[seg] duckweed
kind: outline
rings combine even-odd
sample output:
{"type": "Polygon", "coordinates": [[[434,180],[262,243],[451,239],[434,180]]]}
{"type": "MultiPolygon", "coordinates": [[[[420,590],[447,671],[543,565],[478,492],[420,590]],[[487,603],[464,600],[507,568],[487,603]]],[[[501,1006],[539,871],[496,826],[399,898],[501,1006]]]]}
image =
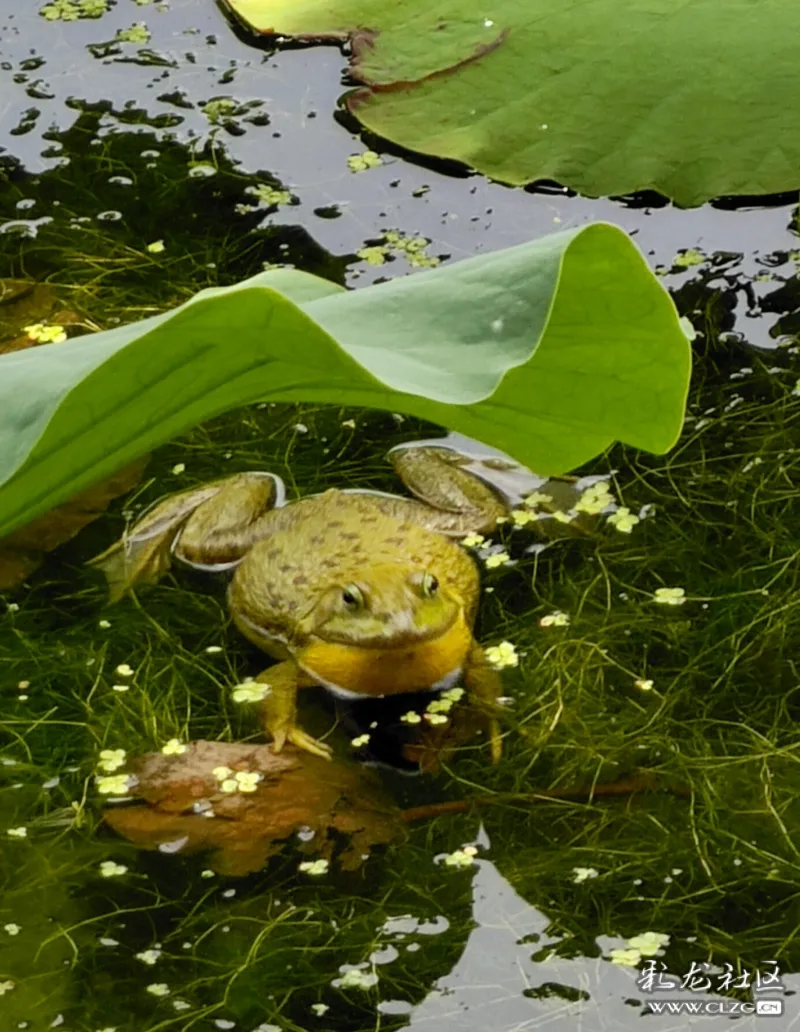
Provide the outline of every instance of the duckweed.
{"type": "Polygon", "coordinates": [[[136,23],[125,29],[119,29],[115,37],[119,42],[139,44],[145,44],[149,42],[151,37],[150,31],[144,23],[136,23]]]}
{"type": "Polygon", "coordinates": [[[348,157],[347,164],[351,172],[361,172],[371,168],[380,166],[382,162],[380,155],[373,151],[368,150],[360,154],[355,154],[348,157]]]}

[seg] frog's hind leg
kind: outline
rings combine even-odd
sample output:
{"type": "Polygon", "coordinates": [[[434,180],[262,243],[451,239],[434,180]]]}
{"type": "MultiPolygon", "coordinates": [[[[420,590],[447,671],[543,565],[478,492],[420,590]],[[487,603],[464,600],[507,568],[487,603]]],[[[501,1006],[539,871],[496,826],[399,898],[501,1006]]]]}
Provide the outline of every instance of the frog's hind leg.
{"type": "Polygon", "coordinates": [[[274,474],[249,472],[228,477],[214,496],[204,501],[191,513],[174,541],[173,552],[182,561],[196,568],[215,572],[229,569],[237,565],[253,545],[270,534],[269,517],[274,509],[285,503],[285,490],[282,480],[274,474]]]}
{"type": "Polygon", "coordinates": [[[302,670],[295,661],[290,659],[275,665],[257,676],[256,681],[268,686],[269,692],[261,704],[262,719],[266,729],[273,738],[273,751],[279,754],[287,741],[298,748],[326,759],[331,759],[332,751],[328,745],[316,739],[297,726],[296,719],[296,696],[299,688],[316,686],[317,682],[302,670]]]}
{"type": "Polygon", "coordinates": [[[464,457],[451,449],[432,446],[399,447],[391,450],[387,456],[399,477],[422,504],[417,505],[414,517],[426,527],[453,537],[462,537],[472,533],[489,533],[497,527],[498,520],[507,517],[509,506],[492,487],[463,467],[464,457]]]}
{"type": "Polygon", "coordinates": [[[186,561],[193,563],[192,553],[211,558],[212,562],[193,562],[203,568],[222,569],[235,564],[263,532],[257,525],[260,518],[275,506],[283,504],[284,488],[279,478],[267,473],[247,473],[216,481],[169,496],[152,508],[112,546],[88,562],[104,571],[109,587],[109,602],[114,603],[138,584],[155,584],[169,571],[173,552],[186,561]],[[213,562],[223,554],[228,562],[213,562]],[[204,535],[209,547],[201,548],[204,535]],[[185,551],[184,540],[189,545],[189,555],[185,551]]]}

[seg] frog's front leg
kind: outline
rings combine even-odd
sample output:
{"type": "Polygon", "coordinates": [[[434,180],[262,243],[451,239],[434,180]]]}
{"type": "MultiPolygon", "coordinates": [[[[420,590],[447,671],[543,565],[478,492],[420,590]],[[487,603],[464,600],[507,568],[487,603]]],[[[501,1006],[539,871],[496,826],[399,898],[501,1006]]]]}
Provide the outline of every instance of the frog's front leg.
{"type": "Polygon", "coordinates": [[[501,679],[496,669],[492,667],[487,659],[484,651],[477,642],[473,641],[464,669],[464,684],[467,691],[486,714],[491,758],[492,763],[498,763],[502,755],[502,739],[496,716],[498,701],[502,693],[501,679]]]}
{"type": "Polygon", "coordinates": [[[208,569],[223,569],[235,564],[265,532],[262,520],[275,506],[283,504],[284,490],[280,479],[268,473],[245,473],[213,482],[169,496],[150,510],[111,547],[89,562],[103,570],[109,585],[109,603],[115,602],[139,583],[157,583],[170,568],[173,553],[189,564],[208,569]]]}
{"type": "Polygon", "coordinates": [[[315,686],[317,682],[304,672],[294,660],[289,659],[275,665],[256,677],[256,681],[267,685],[270,690],[261,704],[263,723],[273,739],[273,751],[279,753],[287,741],[301,749],[326,759],[332,759],[332,750],[328,745],[317,740],[296,725],[296,696],[299,688],[315,686]]]}

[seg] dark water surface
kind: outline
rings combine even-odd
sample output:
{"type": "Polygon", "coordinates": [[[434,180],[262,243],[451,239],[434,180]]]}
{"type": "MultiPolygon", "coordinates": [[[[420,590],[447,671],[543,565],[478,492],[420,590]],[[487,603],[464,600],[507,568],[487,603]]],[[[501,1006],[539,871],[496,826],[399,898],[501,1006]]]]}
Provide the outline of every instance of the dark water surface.
{"type": "MultiPolygon", "coordinates": [[[[609,780],[640,766],[689,791],[611,803],[495,807],[481,817],[437,819],[350,875],[335,870],[318,882],[299,876],[293,849],[244,881],[206,877],[202,859],[138,853],[99,827],[91,777],[99,748],[150,749],[171,737],[237,738],[253,729],[222,705],[227,686],[258,670],[259,659],[224,622],[221,589],[202,580],[165,583],[141,606],[104,610],[99,580],[80,565],[124,526],[119,506],[7,599],[0,620],[0,880],[0,989],[0,1030],[61,1028],[68,1032],[240,1029],[565,1030],[723,1028],[734,1018],[647,1015],[634,969],[610,963],[609,951],[646,930],[671,935],[664,961],[678,977],[706,960],[713,978],[779,963],[787,993],[782,1018],[737,1017],[738,1028],[795,1028],[799,1023],[797,734],[797,438],[800,306],[796,198],[713,204],[682,212],[655,196],[593,201],[553,188],[514,190],[362,140],[337,112],[347,57],[334,46],[283,50],[252,43],[210,3],[141,4],[120,0],[99,19],[46,22],[35,3],[2,5],[0,27],[0,275],[46,279],[58,287],[59,300],[106,326],[170,307],[202,287],[232,282],[284,262],[359,288],[384,276],[414,274],[401,252],[379,267],[357,256],[389,230],[429,239],[426,254],[450,262],[602,218],[630,231],[697,328],[695,380],[685,435],[670,457],[651,457],[618,447],[586,471],[616,474],[630,508],[654,507],[630,538],[561,544],[536,556],[508,535],[516,566],[488,575],[480,641],[512,640],[526,657],[507,678],[517,723],[502,768],[490,772],[474,753],[438,781],[389,779],[405,803],[609,780]],[[472,869],[454,872],[435,859],[473,841],[481,851],[472,869]],[[261,183],[290,191],[293,203],[258,207],[248,188],[261,183]],[[656,587],[682,585],[692,601],[682,608],[649,604],[656,587]],[[536,620],[557,608],[571,615],[572,625],[548,638],[536,620]],[[353,174],[346,159],[370,147],[382,153],[382,166],[353,174]],[[113,42],[117,31],[144,21],[152,37],[146,45],[113,42]],[[137,669],[134,690],[114,694],[115,667],[126,661],[137,669]],[[335,981],[354,964],[373,976],[365,988],[342,989],[335,981]],[[97,866],[108,859],[127,866],[125,875],[103,879],[97,866]],[[631,686],[636,677],[655,681],[650,697],[631,686]],[[579,883],[577,867],[597,872],[579,883]]],[[[269,407],[229,415],[160,450],[134,506],[224,472],[269,466],[300,491],[342,483],[391,488],[380,457],[387,446],[434,429],[381,414],[269,407]]],[[[658,997],[691,1000],[689,989],[658,997]]]]}

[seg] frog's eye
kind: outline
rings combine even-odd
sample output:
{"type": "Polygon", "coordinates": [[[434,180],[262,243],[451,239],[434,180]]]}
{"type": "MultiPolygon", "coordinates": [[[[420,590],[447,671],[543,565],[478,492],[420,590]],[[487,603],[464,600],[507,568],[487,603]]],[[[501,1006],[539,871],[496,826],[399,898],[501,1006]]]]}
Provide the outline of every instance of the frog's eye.
{"type": "Polygon", "coordinates": [[[363,594],[359,588],[354,584],[350,584],[343,590],[341,595],[342,601],[347,608],[353,611],[363,608],[365,603],[363,594]]]}
{"type": "Polygon", "coordinates": [[[439,586],[438,580],[434,575],[427,573],[423,575],[421,583],[421,589],[423,597],[430,598],[434,596],[438,590],[439,586]]]}

